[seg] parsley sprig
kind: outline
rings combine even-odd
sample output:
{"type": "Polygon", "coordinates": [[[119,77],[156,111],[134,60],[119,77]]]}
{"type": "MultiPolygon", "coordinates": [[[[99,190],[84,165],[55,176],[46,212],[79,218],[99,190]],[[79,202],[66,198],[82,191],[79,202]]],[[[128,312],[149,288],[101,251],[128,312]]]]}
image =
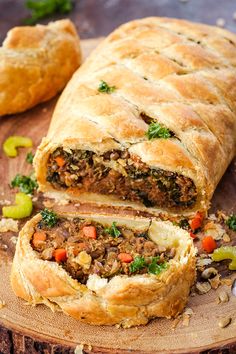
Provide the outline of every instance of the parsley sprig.
{"type": "Polygon", "coordinates": [[[151,260],[151,262],[147,262],[144,257],[145,256],[138,256],[134,258],[134,260],[130,265],[130,272],[133,273],[138,272],[136,271],[141,270],[146,267],[147,267],[148,273],[151,274],[159,275],[163,270],[167,269],[168,265],[166,261],[162,263],[159,264],[158,262],[160,258],[159,256],[153,257],[149,260],[151,260]]]}
{"type": "Polygon", "coordinates": [[[231,229],[234,231],[236,231],[236,214],[231,214],[228,218],[226,222],[226,225],[231,229]]]}
{"type": "Polygon", "coordinates": [[[116,226],[116,222],[113,222],[110,228],[105,228],[104,232],[105,230],[105,232],[110,234],[111,236],[115,238],[120,236],[121,234],[121,233],[117,227],[116,226]]]}
{"type": "Polygon", "coordinates": [[[110,86],[104,81],[102,79],[98,87],[98,91],[102,93],[107,93],[109,94],[115,91],[116,87],[114,86],[110,86]]]}
{"type": "Polygon", "coordinates": [[[33,176],[28,176],[17,174],[13,180],[11,182],[11,187],[16,188],[14,187],[18,187],[21,192],[28,194],[32,194],[34,190],[38,187],[38,185],[36,181],[33,176]]]}
{"type": "Polygon", "coordinates": [[[149,140],[155,139],[157,138],[161,138],[166,139],[171,137],[171,133],[169,129],[156,122],[152,122],[149,126],[148,130],[146,134],[149,140]]]}
{"type": "Polygon", "coordinates": [[[146,262],[144,257],[142,256],[136,256],[133,261],[130,265],[130,272],[133,273],[146,267],[146,262]]]}
{"type": "Polygon", "coordinates": [[[33,156],[32,152],[29,152],[28,154],[27,152],[26,161],[27,162],[30,164],[34,163],[33,162],[34,154],[33,156]]]}
{"type": "Polygon", "coordinates": [[[153,257],[151,262],[148,266],[148,273],[155,274],[155,275],[159,275],[163,270],[167,269],[167,262],[164,262],[159,264],[157,263],[159,259],[159,257],[153,257]]]}
{"type": "Polygon", "coordinates": [[[58,221],[58,217],[57,217],[56,213],[52,212],[54,211],[49,210],[46,208],[40,212],[41,216],[42,216],[42,220],[46,226],[50,227],[50,228],[56,225],[57,221],[58,221]]]}
{"type": "Polygon", "coordinates": [[[24,20],[25,24],[27,24],[31,25],[36,23],[41,19],[49,16],[56,13],[63,14],[67,13],[71,11],[73,7],[72,0],[27,0],[25,3],[26,7],[31,10],[31,18],[24,20]]]}

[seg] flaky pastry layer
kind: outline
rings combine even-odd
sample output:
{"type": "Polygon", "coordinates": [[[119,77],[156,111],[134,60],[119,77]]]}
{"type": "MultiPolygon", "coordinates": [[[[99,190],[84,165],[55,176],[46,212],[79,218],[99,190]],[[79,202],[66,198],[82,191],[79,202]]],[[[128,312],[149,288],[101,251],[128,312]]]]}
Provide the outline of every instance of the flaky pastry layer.
{"type": "MultiPolygon", "coordinates": [[[[49,192],[55,190],[46,179],[48,157],[59,147],[93,151],[98,154],[114,149],[126,149],[152,168],[179,173],[193,181],[197,190],[197,201],[186,211],[206,210],[215,189],[235,153],[236,133],[236,36],[223,29],[181,20],[153,17],[130,22],[121,26],[104,40],[75,74],[64,91],[56,107],[47,137],[42,142],[37,152],[34,164],[41,192],[49,192]],[[143,119],[144,115],[168,128],[174,135],[167,139],[159,139],[147,140],[148,123],[143,119]],[[116,89],[108,94],[97,91],[102,79],[116,89]]],[[[120,199],[111,195],[104,195],[89,192],[85,193],[73,189],[58,191],[64,196],[68,194],[82,202],[86,201],[109,205],[118,205],[140,209],[145,209],[144,205],[120,199]]],[[[160,212],[157,205],[152,212],[160,212]]]]}
{"type": "Polygon", "coordinates": [[[61,309],[67,314],[86,323],[97,325],[109,325],[118,324],[124,327],[145,324],[152,318],[159,317],[173,317],[180,313],[186,304],[191,286],[195,278],[195,251],[192,240],[187,232],[167,222],[129,217],[124,217],[84,214],[72,214],[66,213],[59,216],[71,218],[76,217],[86,218],[107,226],[115,222],[120,226],[124,226],[133,230],[139,230],[148,229],[149,238],[159,245],[166,247],[174,247],[176,251],[174,258],[170,260],[168,268],[158,275],[146,274],[129,276],[123,275],[118,275],[108,280],[97,275],[90,275],[86,285],[81,284],[70,276],[60,265],[55,262],[42,260],[32,248],[30,242],[36,225],[41,219],[41,215],[37,215],[27,222],[21,231],[18,240],[11,275],[11,284],[16,295],[24,299],[33,305],[42,303],[54,309],[61,309]]]}
{"type": "Polygon", "coordinates": [[[10,30],[0,50],[0,115],[4,115],[22,112],[34,106],[39,103],[50,99],[62,90],[81,63],[81,54],[79,38],[77,34],[74,26],[70,20],[62,20],[50,23],[46,26],[40,25],[33,27],[16,27],[10,30]]]}

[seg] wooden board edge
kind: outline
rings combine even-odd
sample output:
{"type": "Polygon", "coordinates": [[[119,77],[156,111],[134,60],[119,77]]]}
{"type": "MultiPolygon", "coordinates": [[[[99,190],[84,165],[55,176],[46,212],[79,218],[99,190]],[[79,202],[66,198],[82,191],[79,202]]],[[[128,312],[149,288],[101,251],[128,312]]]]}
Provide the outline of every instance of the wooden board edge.
{"type": "Polygon", "coordinates": [[[0,345],[0,354],[11,353],[17,354],[24,353],[35,353],[36,349],[38,354],[45,353],[56,354],[71,354],[75,353],[76,346],[83,346],[83,354],[102,354],[100,353],[108,354],[152,354],[156,353],[165,354],[203,354],[212,353],[216,354],[218,353],[231,354],[236,352],[236,337],[229,340],[216,342],[212,345],[196,348],[192,351],[186,350],[163,351],[159,352],[155,351],[143,351],[109,348],[93,346],[86,343],[74,343],[73,341],[67,340],[56,339],[50,336],[43,334],[42,335],[33,330],[27,329],[27,334],[22,332],[17,328],[6,320],[4,322],[1,318],[0,323],[0,336],[1,340],[0,345]],[[4,345],[8,351],[4,352],[4,345]]]}

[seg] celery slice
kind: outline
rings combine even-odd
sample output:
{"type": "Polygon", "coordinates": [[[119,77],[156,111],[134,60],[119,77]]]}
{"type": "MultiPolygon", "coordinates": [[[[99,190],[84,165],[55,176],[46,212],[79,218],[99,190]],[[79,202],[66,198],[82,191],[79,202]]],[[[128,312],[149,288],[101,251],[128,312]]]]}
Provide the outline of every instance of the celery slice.
{"type": "Polygon", "coordinates": [[[232,261],[229,265],[229,269],[232,270],[236,270],[236,246],[223,246],[215,250],[214,251],[211,257],[215,261],[219,261],[227,259],[231,259],[232,261]]]}
{"type": "Polygon", "coordinates": [[[3,144],[3,149],[5,153],[8,157],[15,157],[18,155],[17,148],[18,147],[32,147],[33,145],[32,139],[28,138],[29,137],[17,136],[11,136],[7,138],[3,144]]]}
{"type": "Polygon", "coordinates": [[[17,193],[15,196],[15,204],[17,205],[5,206],[2,209],[2,213],[4,217],[15,219],[19,219],[27,217],[31,215],[33,207],[32,201],[30,197],[24,193],[17,193]]]}

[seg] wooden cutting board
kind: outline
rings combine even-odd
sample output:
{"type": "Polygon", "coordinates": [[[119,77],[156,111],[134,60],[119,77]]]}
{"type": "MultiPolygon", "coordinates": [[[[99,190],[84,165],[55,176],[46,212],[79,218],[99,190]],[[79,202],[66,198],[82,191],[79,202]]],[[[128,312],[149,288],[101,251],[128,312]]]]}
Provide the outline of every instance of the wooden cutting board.
{"type": "MultiPolygon", "coordinates": [[[[217,294],[224,288],[230,294],[230,287],[225,285],[216,291],[211,290],[208,294],[190,297],[188,306],[194,311],[188,326],[184,326],[181,320],[174,330],[174,320],[157,319],[146,326],[124,330],[114,327],[97,327],[83,324],[71,318],[60,312],[52,313],[49,309],[42,305],[33,308],[26,305],[24,301],[15,297],[10,287],[9,278],[10,269],[15,247],[16,233],[10,232],[0,235],[0,300],[6,301],[6,306],[0,310],[0,354],[13,353],[21,354],[48,353],[74,353],[77,346],[77,353],[81,353],[80,349],[83,347],[86,353],[196,353],[202,352],[207,353],[209,349],[216,349],[215,353],[221,353],[224,347],[224,353],[236,353],[236,297],[231,296],[229,302],[220,305],[216,303],[217,294]],[[228,315],[232,317],[232,324],[222,330],[218,325],[219,318],[228,315]]],[[[20,135],[32,137],[34,143],[34,151],[42,137],[46,134],[52,112],[56,102],[57,98],[25,113],[8,117],[0,117],[0,145],[10,135],[20,135]]],[[[14,200],[14,192],[9,189],[9,183],[17,173],[28,174],[33,168],[25,162],[26,149],[21,149],[18,158],[10,159],[0,153],[0,200],[14,200]]],[[[212,210],[222,209],[227,212],[236,211],[236,177],[235,170],[236,160],[229,168],[217,189],[213,199],[212,210]]],[[[83,52],[85,56],[97,45],[99,39],[82,41],[83,52]]],[[[35,203],[35,213],[42,205],[42,195],[35,203]]],[[[226,271],[223,276],[235,278],[235,274],[230,276],[226,271]]]]}

